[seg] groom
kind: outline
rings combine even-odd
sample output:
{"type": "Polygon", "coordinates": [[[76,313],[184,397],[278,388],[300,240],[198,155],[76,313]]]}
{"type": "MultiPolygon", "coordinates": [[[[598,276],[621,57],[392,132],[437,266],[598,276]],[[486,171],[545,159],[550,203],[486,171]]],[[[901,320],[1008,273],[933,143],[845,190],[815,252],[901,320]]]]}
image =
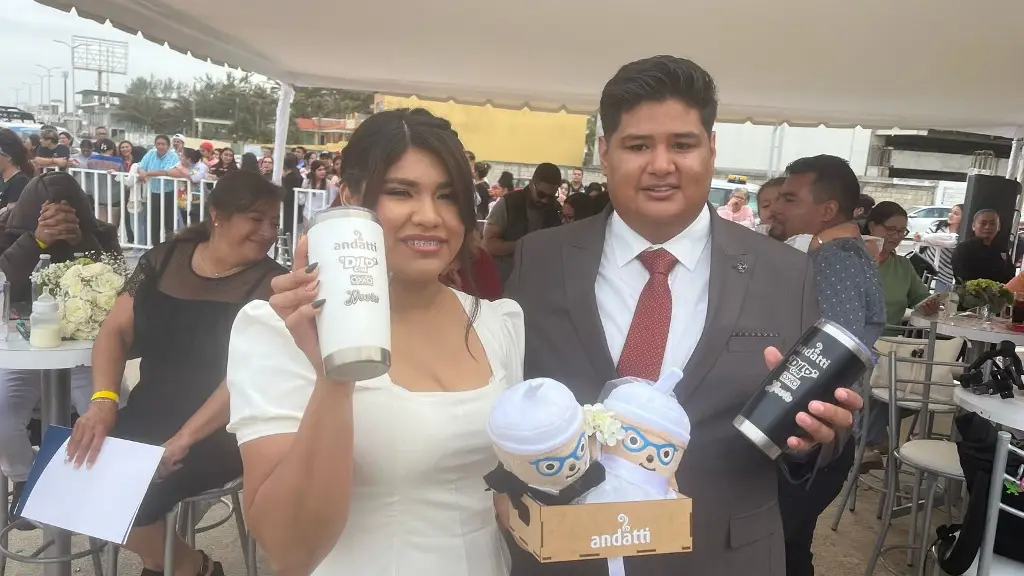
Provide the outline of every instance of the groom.
{"type": "MultiPolygon", "coordinates": [[[[626,558],[626,573],[656,576],[740,574],[747,576],[785,576],[784,542],[778,503],[776,466],[783,465],[795,483],[811,481],[814,468],[829,464],[847,436],[862,399],[850,390],[840,389],[834,403],[814,403],[797,418],[807,437],[789,439],[790,452],[775,463],[737,432],[731,423],[780,357],[819,316],[811,269],[805,254],[719,217],[706,204],[714,169],[717,98],[713,78],[690,60],[660,55],[623,66],[604,88],[599,109],[605,133],[599,145],[613,209],[570,225],[531,234],[520,240],[506,294],[521,303],[526,319],[525,377],[552,377],[571,387],[580,403],[596,403],[605,383],[620,376],[639,376],[653,381],[670,366],[684,369],[675,393],[692,421],[692,437],[676,476],[680,492],[693,499],[693,552],[626,558]]],[[[606,560],[541,565],[513,544],[513,576],[606,575],[606,560]]]]}

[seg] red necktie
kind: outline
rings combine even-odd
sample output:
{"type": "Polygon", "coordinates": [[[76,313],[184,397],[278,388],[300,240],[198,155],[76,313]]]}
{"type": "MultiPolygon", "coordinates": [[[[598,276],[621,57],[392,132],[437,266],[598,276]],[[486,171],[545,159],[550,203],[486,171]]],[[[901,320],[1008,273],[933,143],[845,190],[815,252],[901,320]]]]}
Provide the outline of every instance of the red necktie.
{"type": "Polygon", "coordinates": [[[619,377],[637,377],[656,382],[660,376],[671,319],[672,297],[667,277],[678,261],[670,252],[662,248],[643,251],[638,258],[648,271],[650,276],[639,297],[627,336],[618,363],[617,370],[619,377]]]}

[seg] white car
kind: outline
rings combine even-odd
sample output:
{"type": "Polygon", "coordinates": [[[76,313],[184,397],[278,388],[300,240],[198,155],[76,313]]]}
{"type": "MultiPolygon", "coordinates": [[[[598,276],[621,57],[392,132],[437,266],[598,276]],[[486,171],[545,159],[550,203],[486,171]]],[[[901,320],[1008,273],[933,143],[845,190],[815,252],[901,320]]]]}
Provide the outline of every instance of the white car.
{"type": "Polygon", "coordinates": [[[923,206],[921,207],[916,207],[909,211],[908,227],[910,239],[916,234],[923,235],[932,232],[933,226],[937,222],[946,220],[951,210],[951,206],[923,206]]]}

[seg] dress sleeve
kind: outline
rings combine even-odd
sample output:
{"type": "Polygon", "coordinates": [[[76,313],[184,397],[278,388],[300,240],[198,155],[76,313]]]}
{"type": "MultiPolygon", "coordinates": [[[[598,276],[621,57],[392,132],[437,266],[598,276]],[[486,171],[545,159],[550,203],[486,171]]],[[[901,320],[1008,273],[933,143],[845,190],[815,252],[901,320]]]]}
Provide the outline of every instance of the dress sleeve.
{"type": "Polygon", "coordinates": [[[524,314],[519,304],[511,299],[500,299],[492,303],[496,310],[499,321],[500,336],[503,344],[506,380],[504,385],[509,386],[517,384],[523,380],[523,369],[525,354],[525,337],[524,314]]]}
{"type": "Polygon", "coordinates": [[[152,248],[141,256],[136,267],[125,283],[121,290],[120,294],[126,294],[134,298],[145,283],[149,281],[155,281],[165,258],[169,257],[169,243],[163,243],[152,248]]]}
{"type": "Polygon", "coordinates": [[[314,387],[316,375],[307,358],[297,347],[283,322],[270,307],[269,303],[257,300],[249,303],[240,311],[233,325],[230,340],[226,380],[230,398],[230,419],[227,430],[236,435],[239,445],[267,436],[297,432],[314,387]]]}

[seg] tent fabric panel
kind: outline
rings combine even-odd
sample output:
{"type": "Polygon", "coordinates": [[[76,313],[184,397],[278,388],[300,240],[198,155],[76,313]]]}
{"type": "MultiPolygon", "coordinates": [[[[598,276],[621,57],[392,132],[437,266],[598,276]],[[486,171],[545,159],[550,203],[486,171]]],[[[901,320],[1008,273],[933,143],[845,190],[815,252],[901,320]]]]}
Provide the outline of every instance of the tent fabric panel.
{"type": "Polygon", "coordinates": [[[1017,72],[1017,57],[1024,52],[1024,37],[1017,28],[1024,17],[1024,3],[1012,0],[936,3],[932,0],[861,0],[854,2],[719,0],[715,2],[639,0],[624,4],[616,0],[524,0],[500,7],[501,31],[481,25],[479,15],[488,7],[462,0],[440,0],[431,3],[397,0],[369,3],[305,0],[302,14],[325,14],[324,18],[291,17],[292,6],[272,0],[222,0],[213,11],[207,0],[36,0],[42,3],[104,21],[213,62],[222,62],[294,85],[355,89],[468,103],[489,103],[496,107],[589,113],[596,109],[601,88],[622,63],[653,54],[666,53],[689,56],[712,72],[719,87],[721,120],[774,124],[917,128],[1013,130],[1024,127],[1023,75],[1017,72]],[[567,28],[601,31],[601,42],[563,41],[567,28]]]}

